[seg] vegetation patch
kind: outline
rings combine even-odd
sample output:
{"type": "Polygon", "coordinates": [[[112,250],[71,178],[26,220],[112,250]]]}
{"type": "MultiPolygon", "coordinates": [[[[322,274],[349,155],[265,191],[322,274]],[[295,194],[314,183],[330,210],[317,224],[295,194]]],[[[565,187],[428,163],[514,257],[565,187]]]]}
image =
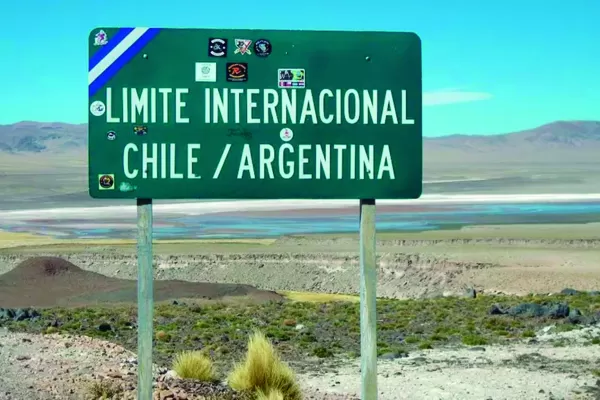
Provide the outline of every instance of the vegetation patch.
{"type": "MultiPolygon", "coordinates": [[[[220,303],[204,304],[157,304],[154,313],[154,361],[162,365],[172,365],[175,356],[183,351],[200,350],[214,361],[216,367],[225,366],[226,370],[246,355],[248,337],[259,328],[285,361],[292,362],[303,361],[309,358],[329,358],[341,356],[360,356],[360,328],[359,303],[338,301],[329,303],[292,301],[257,304],[220,303]]],[[[378,335],[378,355],[451,346],[478,346],[488,344],[500,344],[534,337],[543,326],[554,325],[557,332],[575,329],[596,317],[600,308],[600,296],[583,293],[570,295],[514,297],[482,296],[475,298],[441,298],[421,300],[378,300],[377,305],[378,335]],[[540,315],[531,304],[544,305],[544,310],[559,310],[564,313],[564,306],[578,310],[577,318],[540,315]],[[512,310],[528,310],[522,313],[505,311],[512,310]]],[[[35,317],[18,321],[12,318],[0,318],[0,325],[15,331],[26,331],[36,333],[64,333],[97,337],[113,341],[132,351],[137,351],[137,312],[134,306],[101,306],[82,308],[53,308],[36,310],[35,317]]]]}

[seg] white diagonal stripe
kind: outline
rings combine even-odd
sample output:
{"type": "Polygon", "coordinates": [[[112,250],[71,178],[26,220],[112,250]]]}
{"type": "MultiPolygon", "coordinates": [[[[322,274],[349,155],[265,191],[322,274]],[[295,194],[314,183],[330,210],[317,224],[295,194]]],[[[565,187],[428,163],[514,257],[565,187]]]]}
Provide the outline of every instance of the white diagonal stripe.
{"type": "Polygon", "coordinates": [[[134,28],[123,40],[100,61],[88,74],[88,84],[92,83],[108,68],[128,49],[145,33],[151,28],[134,28]]]}

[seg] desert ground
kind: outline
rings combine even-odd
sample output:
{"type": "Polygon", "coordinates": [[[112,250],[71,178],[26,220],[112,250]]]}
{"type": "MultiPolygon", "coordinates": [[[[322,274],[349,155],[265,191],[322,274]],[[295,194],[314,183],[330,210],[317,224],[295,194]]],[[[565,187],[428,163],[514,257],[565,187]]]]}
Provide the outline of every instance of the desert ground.
{"type": "MultiPolygon", "coordinates": [[[[596,292],[600,287],[600,224],[483,226],[423,233],[382,233],[378,235],[378,374],[380,400],[477,399],[600,399],[600,317],[600,297],[596,292]],[[567,304],[571,310],[563,315],[518,313],[494,315],[493,306],[517,309],[531,303],[550,309],[558,304],[567,304]]],[[[154,247],[154,267],[156,308],[155,331],[166,332],[170,340],[155,342],[156,380],[164,399],[175,399],[182,382],[168,378],[173,353],[188,348],[209,348],[223,372],[242,355],[246,331],[259,327],[267,332],[284,358],[294,368],[307,399],[353,399],[360,395],[359,336],[357,297],[359,286],[358,238],[356,234],[326,234],[247,240],[156,240],[154,247]]],[[[125,389],[117,398],[127,398],[135,393],[135,310],[136,248],[134,240],[62,240],[28,234],[0,233],[0,307],[19,309],[32,307],[42,315],[36,319],[0,320],[1,399],[85,399],[85,382],[101,377],[120,383],[125,389]],[[73,264],[62,272],[28,262],[33,257],[58,257],[73,264]],[[98,331],[104,320],[113,327],[107,332],[98,331]]]]}

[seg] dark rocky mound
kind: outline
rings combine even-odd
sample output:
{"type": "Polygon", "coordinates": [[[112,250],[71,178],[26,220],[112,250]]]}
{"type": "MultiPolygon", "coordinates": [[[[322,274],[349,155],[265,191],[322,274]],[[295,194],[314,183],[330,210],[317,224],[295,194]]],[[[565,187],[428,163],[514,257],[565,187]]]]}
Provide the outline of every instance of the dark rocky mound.
{"type": "Polygon", "coordinates": [[[70,274],[78,274],[85,273],[85,271],[68,261],[58,257],[32,257],[20,263],[12,270],[3,275],[0,276],[0,279],[13,279],[18,280],[22,279],[31,280],[46,279],[52,277],[64,277],[70,274]]]}
{"type": "MultiPolygon", "coordinates": [[[[56,257],[33,257],[22,262],[10,271],[0,276],[0,307],[11,308],[65,306],[81,306],[110,303],[131,303],[137,301],[137,281],[131,280],[117,279],[82,269],[66,260],[56,257]]],[[[154,301],[163,301],[183,298],[209,300],[219,300],[225,297],[246,297],[250,300],[266,301],[270,300],[281,301],[283,297],[273,292],[260,290],[249,285],[225,284],[181,281],[154,281],[154,301]]]]}

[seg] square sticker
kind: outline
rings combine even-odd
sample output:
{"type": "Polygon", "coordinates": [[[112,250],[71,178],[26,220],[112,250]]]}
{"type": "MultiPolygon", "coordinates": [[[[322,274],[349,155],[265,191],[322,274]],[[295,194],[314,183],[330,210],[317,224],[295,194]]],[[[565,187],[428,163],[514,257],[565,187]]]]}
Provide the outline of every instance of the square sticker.
{"type": "Polygon", "coordinates": [[[248,80],[248,63],[227,63],[226,66],[227,71],[227,75],[226,80],[229,82],[244,82],[248,80]]]}
{"type": "Polygon", "coordinates": [[[115,188],[115,183],[114,174],[99,174],[98,177],[99,190],[114,190],[115,188]]]}
{"type": "Polygon", "coordinates": [[[278,87],[283,88],[305,88],[305,69],[299,69],[287,68],[285,69],[278,69],[278,87]]]}
{"type": "Polygon", "coordinates": [[[209,38],[208,47],[208,55],[211,57],[226,57],[227,53],[227,48],[228,40],[223,38],[209,38]]]}
{"type": "Polygon", "coordinates": [[[217,72],[216,63],[212,62],[197,62],[195,66],[195,82],[217,82],[217,72]]]}

